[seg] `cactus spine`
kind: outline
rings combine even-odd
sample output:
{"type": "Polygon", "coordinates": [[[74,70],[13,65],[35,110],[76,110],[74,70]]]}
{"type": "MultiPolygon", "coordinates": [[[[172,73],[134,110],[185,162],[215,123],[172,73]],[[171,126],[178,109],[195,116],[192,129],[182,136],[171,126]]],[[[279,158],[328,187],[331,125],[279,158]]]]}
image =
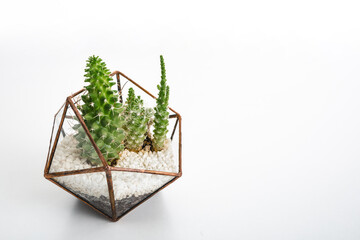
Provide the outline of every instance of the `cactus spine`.
{"type": "Polygon", "coordinates": [[[160,56],[161,70],[161,82],[157,87],[159,91],[158,97],[156,101],[157,105],[155,108],[154,129],[153,134],[154,132],[154,137],[153,146],[156,151],[162,150],[164,148],[164,144],[166,139],[166,135],[168,131],[167,129],[169,122],[168,117],[169,119],[169,112],[167,111],[168,107],[169,93],[169,87],[166,83],[166,73],[164,60],[162,55],[160,56]]]}
{"type": "Polygon", "coordinates": [[[126,101],[126,105],[124,113],[125,119],[124,129],[126,133],[125,147],[131,151],[139,151],[142,147],[146,136],[147,128],[147,124],[151,118],[151,114],[147,109],[143,107],[143,101],[140,96],[136,96],[133,88],[129,88],[128,93],[128,97],[126,101]]]}
{"type": "MultiPolygon", "coordinates": [[[[122,128],[123,122],[121,115],[123,108],[122,104],[118,102],[118,96],[117,91],[110,89],[115,84],[110,76],[109,77],[110,72],[101,58],[92,55],[87,61],[87,67],[85,70],[85,82],[89,82],[89,85],[85,86],[87,93],[82,96],[84,104],[79,107],[83,117],[84,121],[92,136],[108,164],[119,157],[118,154],[124,148],[123,141],[125,136],[122,128]]],[[[78,128],[78,132],[76,135],[78,142],[78,147],[83,150],[82,155],[88,159],[92,164],[97,165],[100,160],[87,137],[83,129],[76,125],[74,129],[78,128]]]]}

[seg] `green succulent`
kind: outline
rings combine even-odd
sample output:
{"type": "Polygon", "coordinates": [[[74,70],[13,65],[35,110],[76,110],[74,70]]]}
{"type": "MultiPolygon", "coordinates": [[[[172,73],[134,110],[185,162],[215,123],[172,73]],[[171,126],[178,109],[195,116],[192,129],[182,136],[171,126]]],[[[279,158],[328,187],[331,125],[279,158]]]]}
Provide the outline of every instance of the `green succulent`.
{"type": "Polygon", "coordinates": [[[154,126],[153,137],[154,137],[153,142],[153,146],[156,151],[162,150],[164,148],[164,144],[166,139],[166,135],[168,131],[167,128],[169,124],[169,112],[167,111],[168,107],[169,93],[169,87],[166,83],[166,73],[164,60],[162,55],[160,56],[161,70],[161,82],[157,87],[159,91],[157,101],[156,99],[157,104],[155,108],[154,126]]]}
{"type": "Polygon", "coordinates": [[[144,141],[146,137],[146,133],[148,128],[148,123],[151,117],[152,113],[152,109],[148,109],[143,106],[143,101],[140,96],[136,97],[135,92],[133,88],[129,88],[126,103],[124,114],[125,120],[124,128],[126,135],[125,146],[128,150],[133,151],[138,151],[142,148],[144,141]]]}
{"type": "MultiPolygon", "coordinates": [[[[110,88],[116,84],[109,75],[110,73],[102,59],[96,56],[91,56],[87,61],[85,72],[85,82],[90,83],[84,88],[88,91],[82,96],[83,104],[79,106],[79,111],[80,110],[85,123],[90,132],[92,137],[108,164],[119,157],[118,153],[124,149],[123,143],[125,136],[124,132],[122,128],[124,122],[121,115],[123,108],[122,104],[118,102],[119,97],[117,91],[110,88]]],[[[100,160],[94,149],[83,128],[79,128],[79,124],[74,126],[74,127],[78,132],[75,136],[78,141],[78,146],[82,151],[82,156],[88,159],[91,164],[96,165],[101,164],[100,160]]]]}

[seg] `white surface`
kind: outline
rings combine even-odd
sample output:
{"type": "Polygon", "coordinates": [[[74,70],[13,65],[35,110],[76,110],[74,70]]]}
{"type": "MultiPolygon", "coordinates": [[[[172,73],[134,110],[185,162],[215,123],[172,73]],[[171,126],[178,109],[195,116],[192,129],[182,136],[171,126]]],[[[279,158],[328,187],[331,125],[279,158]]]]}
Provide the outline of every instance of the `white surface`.
{"type": "Polygon", "coordinates": [[[0,130],[2,159],[0,179],[0,239],[7,239],[241,239],[360,239],[360,113],[360,24],[359,6],[357,1],[313,1],[177,1],[23,1],[2,1],[0,9],[0,78],[1,119],[0,130]],[[85,61],[92,54],[101,56],[112,70],[120,70],[154,93],[160,77],[159,54],[164,54],[171,91],[171,106],[183,114],[183,177],[118,222],[111,223],[81,204],[73,197],[42,177],[47,152],[53,115],[68,95],[82,87],[85,61]]]}

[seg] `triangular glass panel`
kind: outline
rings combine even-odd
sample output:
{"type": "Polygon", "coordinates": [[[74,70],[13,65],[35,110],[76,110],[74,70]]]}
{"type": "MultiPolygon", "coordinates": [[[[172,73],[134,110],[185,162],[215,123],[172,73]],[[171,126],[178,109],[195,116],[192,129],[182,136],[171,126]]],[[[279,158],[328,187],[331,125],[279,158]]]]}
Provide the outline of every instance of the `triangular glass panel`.
{"type": "Polygon", "coordinates": [[[166,157],[164,157],[160,160],[172,163],[172,168],[170,169],[166,169],[165,171],[177,173],[179,173],[180,168],[179,163],[180,165],[179,156],[179,145],[180,147],[179,140],[180,142],[179,133],[180,133],[179,128],[179,120],[175,117],[169,119],[169,127],[168,138],[166,141],[169,149],[165,149],[157,154],[166,154],[166,157]]]}
{"type": "Polygon", "coordinates": [[[78,197],[91,205],[108,216],[112,218],[112,211],[110,202],[109,198],[109,194],[107,180],[106,176],[104,172],[96,172],[92,173],[87,173],[57,177],[53,178],[55,181],[65,188],[70,191],[78,197]]]}
{"type": "Polygon", "coordinates": [[[170,181],[175,177],[172,176],[152,174],[133,172],[116,171],[112,171],[112,177],[114,192],[116,212],[116,217],[118,218],[125,214],[134,207],[146,198],[170,181]]]}
{"type": "Polygon", "coordinates": [[[49,150],[48,154],[47,161],[49,161],[50,154],[52,150],[54,144],[58,129],[59,129],[60,124],[63,114],[65,106],[65,104],[62,105],[62,106],[56,114],[55,113],[53,124],[51,136],[50,141],[49,150]]]}
{"type": "Polygon", "coordinates": [[[51,164],[49,173],[77,170],[87,169],[104,166],[103,165],[89,138],[85,132],[84,128],[83,128],[70,105],[69,105],[67,109],[64,121],[61,127],[61,132],[51,164]]]}

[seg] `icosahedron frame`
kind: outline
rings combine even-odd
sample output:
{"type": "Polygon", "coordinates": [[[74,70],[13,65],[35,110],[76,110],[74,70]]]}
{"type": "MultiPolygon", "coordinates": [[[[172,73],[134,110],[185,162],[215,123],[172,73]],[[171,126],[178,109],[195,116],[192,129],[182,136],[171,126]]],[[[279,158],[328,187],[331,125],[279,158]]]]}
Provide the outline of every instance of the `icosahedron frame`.
{"type": "MultiPolygon", "coordinates": [[[[58,129],[56,129],[54,133],[55,119],[53,125],[46,165],[44,171],[44,177],[55,184],[84,202],[98,212],[102,214],[112,221],[117,221],[122,217],[161,190],[182,176],[182,147],[181,124],[181,115],[169,107],[169,109],[173,114],[169,114],[169,118],[177,118],[171,134],[171,140],[172,140],[177,129],[178,131],[179,142],[178,151],[178,156],[179,164],[178,162],[179,169],[177,173],[151,170],[137,169],[114,167],[108,165],[101,152],[92,137],[79,111],[76,107],[73,98],[85,91],[85,89],[83,89],[66,98],[64,109],[58,129]],[[68,107],[72,109],[76,115],[90,140],[102,163],[102,166],[88,169],[75,170],[49,173],[50,168],[61,132],[68,107]],[[112,176],[112,171],[132,172],[162,175],[173,176],[174,178],[152,193],[135,205],[126,210],[121,216],[117,216],[116,213],[114,190],[112,176]],[[65,187],[61,185],[52,178],[57,177],[89,173],[93,173],[96,172],[105,172],[108,187],[110,200],[112,217],[109,216],[99,209],[94,206],[88,201],[82,197],[77,195],[65,187]],[[56,134],[53,145],[52,143],[53,134],[56,134]]],[[[116,75],[117,79],[117,84],[121,103],[122,101],[122,96],[120,80],[120,76],[125,78],[151,97],[155,99],[157,98],[134,81],[119,71],[114,71],[110,76],[116,75]]]]}

